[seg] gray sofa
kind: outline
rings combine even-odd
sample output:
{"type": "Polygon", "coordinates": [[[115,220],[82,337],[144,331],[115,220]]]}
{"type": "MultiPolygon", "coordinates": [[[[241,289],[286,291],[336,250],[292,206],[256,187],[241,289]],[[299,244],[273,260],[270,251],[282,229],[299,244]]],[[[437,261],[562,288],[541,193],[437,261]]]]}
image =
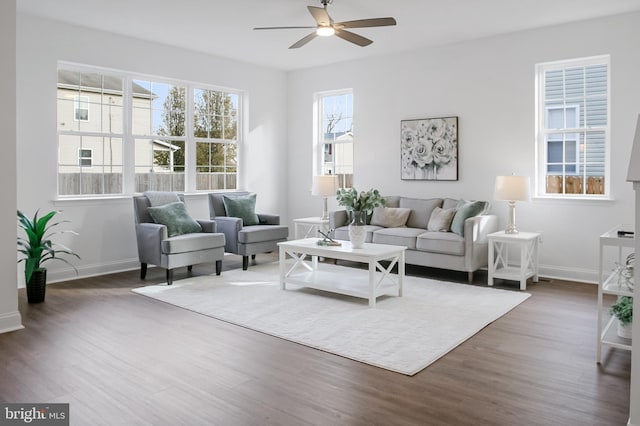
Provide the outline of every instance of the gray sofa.
{"type": "MultiPolygon", "coordinates": [[[[386,227],[368,223],[366,242],[407,246],[405,263],[416,265],[467,272],[469,282],[473,281],[473,272],[488,265],[488,248],[487,235],[498,230],[498,217],[487,213],[489,203],[483,203],[483,211],[478,215],[466,219],[462,216],[458,218],[457,232],[429,231],[428,226],[433,212],[436,207],[447,210],[456,208],[462,204],[460,200],[448,198],[417,199],[399,196],[385,196],[386,207],[411,209],[405,226],[393,227],[386,227]]],[[[330,212],[329,216],[333,237],[339,240],[349,240],[348,229],[348,212],[344,210],[330,212]]]]}

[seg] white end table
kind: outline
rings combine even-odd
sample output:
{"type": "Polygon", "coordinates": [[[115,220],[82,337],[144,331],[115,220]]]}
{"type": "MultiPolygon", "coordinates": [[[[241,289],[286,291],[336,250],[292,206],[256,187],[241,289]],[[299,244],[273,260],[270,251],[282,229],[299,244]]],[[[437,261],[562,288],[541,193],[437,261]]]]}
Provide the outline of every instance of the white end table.
{"type": "Polygon", "coordinates": [[[488,260],[488,285],[493,286],[495,278],[520,281],[520,290],[526,290],[526,282],[529,277],[533,277],[533,282],[538,282],[538,247],[541,236],[541,233],[527,232],[521,232],[514,234],[508,234],[503,231],[488,234],[489,247],[488,260]],[[509,246],[518,246],[520,250],[520,265],[509,265],[509,246]]]}
{"type": "Polygon", "coordinates": [[[309,217],[305,218],[294,219],[294,231],[295,239],[302,239],[312,237],[320,237],[317,233],[318,229],[326,233],[329,229],[329,219],[323,219],[320,217],[309,217]]]}

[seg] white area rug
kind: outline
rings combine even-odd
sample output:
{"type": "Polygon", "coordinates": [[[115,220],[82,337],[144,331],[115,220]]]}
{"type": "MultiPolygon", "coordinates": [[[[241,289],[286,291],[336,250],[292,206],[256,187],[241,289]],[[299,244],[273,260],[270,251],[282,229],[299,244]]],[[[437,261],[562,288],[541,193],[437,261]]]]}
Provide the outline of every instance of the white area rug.
{"type": "MultiPolygon", "coordinates": [[[[251,266],[247,271],[237,270],[223,271],[220,276],[202,276],[175,281],[172,286],[156,285],[133,289],[137,293],[215,318],[335,354],[407,375],[413,375],[429,365],[528,298],[531,294],[405,276],[404,297],[379,297],[375,308],[369,308],[367,300],[355,298],[309,289],[279,290],[278,263],[251,266]]],[[[366,274],[367,270],[324,264],[320,266],[348,276],[366,274]]]]}

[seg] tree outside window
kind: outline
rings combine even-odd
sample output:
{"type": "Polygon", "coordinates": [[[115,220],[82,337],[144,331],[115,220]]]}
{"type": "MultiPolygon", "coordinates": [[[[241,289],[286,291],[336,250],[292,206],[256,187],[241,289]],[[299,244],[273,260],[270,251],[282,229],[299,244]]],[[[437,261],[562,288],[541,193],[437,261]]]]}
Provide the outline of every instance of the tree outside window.
{"type": "Polygon", "coordinates": [[[316,95],[316,99],[319,116],[318,120],[317,137],[320,142],[318,146],[319,152],[317,156],[319,163],[316,167],[318,174],[328,175],[332,174],[338,176],[338,186],[345,188],[353,187],[354,130],[353,125],[353,95],[351,90],[316,95]]]}

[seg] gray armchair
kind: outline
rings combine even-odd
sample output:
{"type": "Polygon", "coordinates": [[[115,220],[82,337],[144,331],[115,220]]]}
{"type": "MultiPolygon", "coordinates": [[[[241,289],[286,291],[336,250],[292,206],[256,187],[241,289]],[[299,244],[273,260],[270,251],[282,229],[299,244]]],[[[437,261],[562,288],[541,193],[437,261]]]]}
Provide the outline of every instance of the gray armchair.
{"type": "MultiPolygon", "coordinates": [[[[166,275],[168,286],[173,283],[173,269],[185,266],[191,271],[192,265],[216,261],[216,275],[220,275],[224,254],[225,238],[224,234],[216,232],[216,222],[211,220],[196,220],[202,228],[201,232],[185,234],[169,237],[167,226],[155,223],[148,210],[151,205],[148,196],[133,196],[135,227],[139,258],[141,265],[141,279],[145,279],[148,264],[152,264],[166,269],[166,275]]],[[[184,197],[180,195],[179,200],[184,201],[184,197]]],[[[160,193],[166,194],[171,198],[171,193],[160,193]]]]}
{"type": "Polygon", "coordinates": [[[248,196],[249,192],[237,191],[238,192],[209,193],[209,202],[210,218],[216,222],[219,231],[225,234],[225,252],[243,255],[243,270],[247,270],[249,262],[249,256],[254,260],[257,253],[266,253],[278,250],[277,242],[287,241],[289,231],[288,227],[280,224],[280,216],[270,214],[257,214],[258,224],[248,226],[244,224],[243,219],[227,215],[223,196],[234,197],[248,196]]]}

